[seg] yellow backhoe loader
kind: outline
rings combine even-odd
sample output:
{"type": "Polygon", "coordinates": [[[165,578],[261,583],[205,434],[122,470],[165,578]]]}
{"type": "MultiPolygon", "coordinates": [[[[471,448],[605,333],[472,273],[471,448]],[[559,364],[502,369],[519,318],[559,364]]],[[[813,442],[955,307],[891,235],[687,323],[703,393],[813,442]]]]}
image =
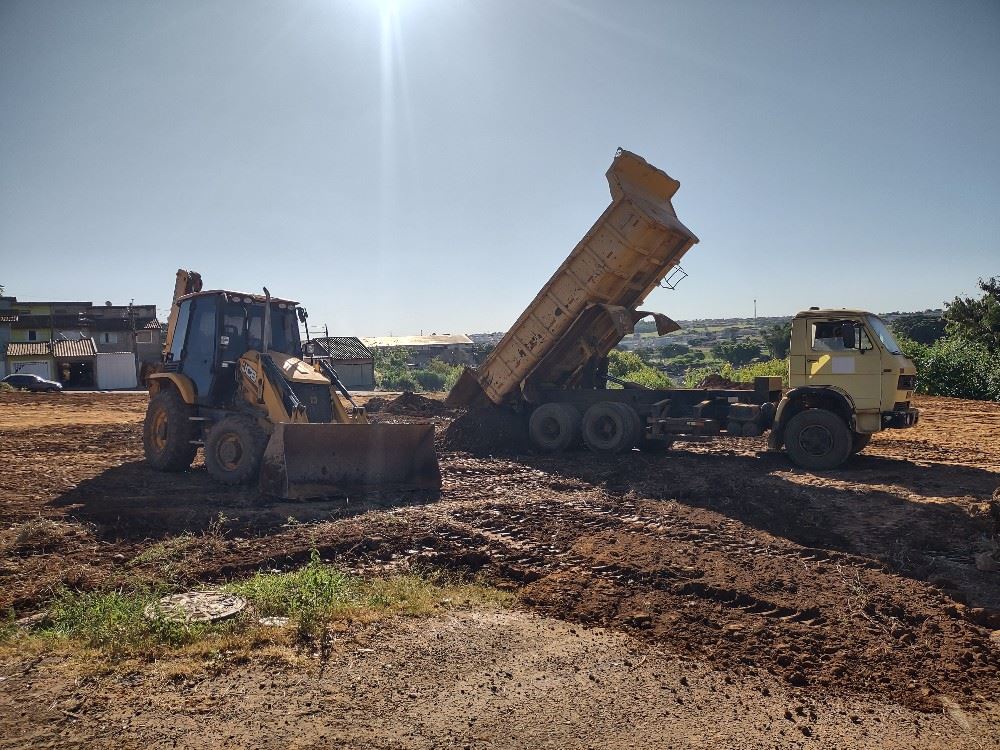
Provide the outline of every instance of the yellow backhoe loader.
{"type": "Polygon", "coordinates": [[[196,272],[179,269],[177,275],[162,364],[147,380],[150,394],[143,435],[146,461],[162,472],[188,469],[201,445],[209,475],[226,485],[258,481],[262,492],[278,497],[298,499],[350,493],[363,486],[391,486],[425,489],[440,489],[441,480],[431,424],[371,424],[326,360],[306,361],[312,342],[301,343],[299,323],[306,323],[306,312],[294,301],[253,294],[221,290],[203,291],[201,277],[196,272]]]}

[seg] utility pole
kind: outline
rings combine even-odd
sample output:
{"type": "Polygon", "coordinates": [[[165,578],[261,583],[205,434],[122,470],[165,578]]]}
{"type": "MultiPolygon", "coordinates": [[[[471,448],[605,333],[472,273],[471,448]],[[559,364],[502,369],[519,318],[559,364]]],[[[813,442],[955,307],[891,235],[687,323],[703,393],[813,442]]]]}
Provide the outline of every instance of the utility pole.
{"type": "Polygon", "coordinates": [[[754,309],[754,320],[756,324],[757,316],[757,300],[755,297],[753,301],[754,309]]]}
{"type": "Polygon", "coordinates": [[[139,362],[136,329],[136,315],[134,307],[134,298],[131,298],[128,306],[126,314],[131,334],[131,345],[134,361],[134,366],[137,382],[139,377],[139,362]]]}

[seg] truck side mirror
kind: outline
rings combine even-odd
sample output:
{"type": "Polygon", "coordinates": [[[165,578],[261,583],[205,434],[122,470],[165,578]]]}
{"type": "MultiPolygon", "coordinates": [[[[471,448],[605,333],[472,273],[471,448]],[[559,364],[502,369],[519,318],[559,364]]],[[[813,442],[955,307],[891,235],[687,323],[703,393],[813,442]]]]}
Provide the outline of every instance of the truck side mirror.
{"type": "Polygon", "coordinates": [[[857,348],[856,340],[857,338],[857,330],[854,324],[848,324],[843,327],[843,345],[845,349],[853,349],[857,348]]]}

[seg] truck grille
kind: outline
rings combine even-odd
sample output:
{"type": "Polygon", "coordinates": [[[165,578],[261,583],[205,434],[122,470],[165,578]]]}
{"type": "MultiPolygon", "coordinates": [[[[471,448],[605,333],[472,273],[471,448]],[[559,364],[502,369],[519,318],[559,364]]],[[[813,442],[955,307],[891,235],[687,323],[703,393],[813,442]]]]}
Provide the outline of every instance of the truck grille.
{"type": "Polygon", "coordinates": [[[897,389],[900,390],[915,390],[916,375],[899,375],[897,389]]]}

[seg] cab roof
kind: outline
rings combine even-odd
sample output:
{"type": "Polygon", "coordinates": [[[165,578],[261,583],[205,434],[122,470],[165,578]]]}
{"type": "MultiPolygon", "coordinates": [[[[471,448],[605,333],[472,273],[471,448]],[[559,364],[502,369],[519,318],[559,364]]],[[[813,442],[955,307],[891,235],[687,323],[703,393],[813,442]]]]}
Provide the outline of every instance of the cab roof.
{"type": "MultiPolygon", "coordinates": [[[[249,302],[263,304],[267,300],[263,295],[227,290],[205,290],[203,291],[187,294],[177,298],[176,302],[179,302],[197,297],[219,295],[224,295],[227,300],[249,302]]],[[[295,307],[299,302],[272,296],[270,299],[272,303],[282,304],[295,307]]]]}
{"type": "Polygon", "coordinates": [[[869,311],[856,309],[840,308],[824,308],[822,309],[809,309],[798,312],[795,317],[820,317],[843,316],[860,316],[875,315],[869,311]]]}

